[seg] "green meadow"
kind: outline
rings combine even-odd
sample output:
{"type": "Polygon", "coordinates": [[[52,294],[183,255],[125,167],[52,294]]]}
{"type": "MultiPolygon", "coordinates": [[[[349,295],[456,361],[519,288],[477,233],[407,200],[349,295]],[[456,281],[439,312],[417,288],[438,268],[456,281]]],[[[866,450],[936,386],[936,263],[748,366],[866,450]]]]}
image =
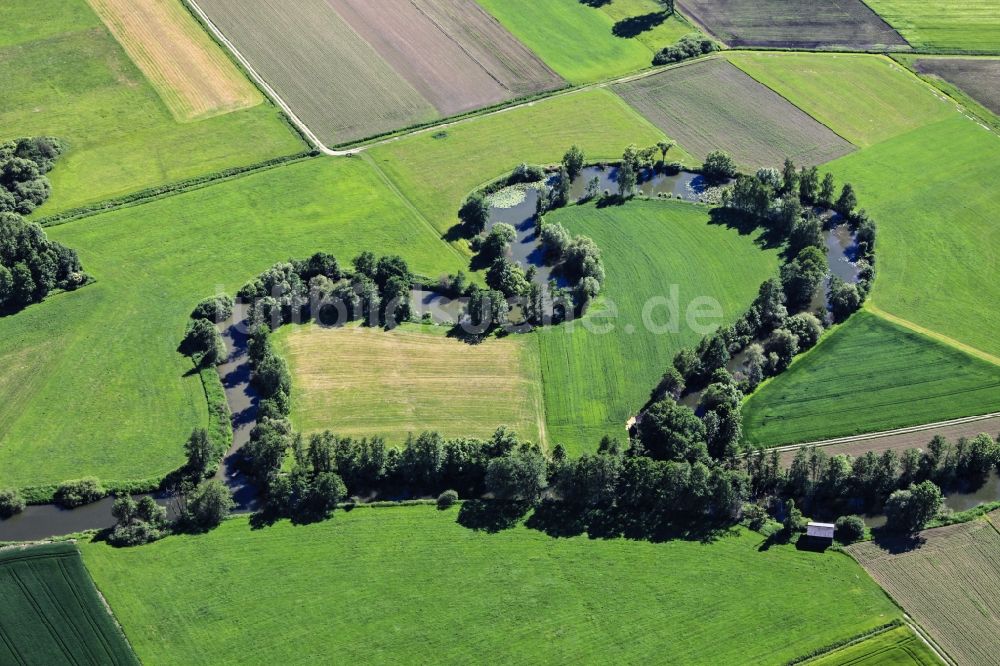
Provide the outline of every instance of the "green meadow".
{"type": "Polygon", "coordinates": [[[781,663],[899,618],[900,611],[854,561],[840,552],[815,553],[780,544],[761,551],[762,535],[738,528],[712,542],[678,541],[659,543],[579,537],[557,539],[521,526],[494,534],[469,530],[455,523],[456,508],[441,513],[431,506],[339,510],[328,522],[296,527],[284,522],[258,530],[250,529],[245,518],[233,518],[206,535],[172,537],[149,545],[121,550],[94,542],[83,546],[85,562],[142,661],[157,664],[227,663],[251,657],[260,663],[471,663],[486,660],[495,663],[781,663]]]}
{"type": "Polygon", "coordinates": [[[65,542],[25,548],[16,548],[0,551],[0,640],[0,664],[87,664],[132,665],[138,662],[111,615],[101,600],[75,546],[65,542]]]}
{"type": "Polygon", "coordinates": [[[933,122],[958,115],[954,104],[945,100],[909,71],[887,57],[857,54],[786,53],[774,52],[741,52],[727,53],[728,59],[758,81],[769,87],[855,145],[864,148],[933,122]]]}
{"type": "Polygon", "coordinates": [[[760,249],[751,238],[723,226],[710,224],[706,207],[689,203],[651,200],[599,208],[592,204],[571,206],[546,215],[546,221],[563,223],[572,233],[591,237],[601,249],[607,275],[602,296],[581,320],[540,331],[539,338],[549,442],[563,444],[572,453],[594,450],[604,434],[625,439],[625,422],[643,406],[679,348],[696,345],[708,330],[697,330],[688,323],[688,308],[697,308],[702,299],[714,299],[721,308],[722,319],[709,317],[696,320],[695,324],[715,326],[735,321],[752,301],[761,283],[777,272],[777,253],[760,249]],[[677,289],[678,313],[674,316],[666,302],[672,300],[672,289],[677,289]],[[605,314],[613,306],[619,315],[612,319],[605,314]]]}
{"type": "Polygon", "coordinates": [[[39,210],[42,216],[159,185],[303,151],[306,146],[271,103],[191,123],[177,123],[164,103],[84,0],[51,0],[42,4],[33,0],[5,0],[0,6],[0,141],[27,135],[52,135],[65,141],[69,148],[49,175],[53,186],[52,198],[39,210]]]}
{"type": "Polygon", "coordinates": [[[1000,409],[1000,367],[970,356],[915,332],[888,322],[867,311],[860,311],[822,340],[819,345],[794,361],[788,370],[763,384],[744,404],[744,429],[747,441],[755,445],[768,447],[885,430],[992,412],[1000,409]]]}
{"type": "Polygon", "coordinates": [[[1000,357],[1000,308],[1000,283],[997,279],[996,247],[1000,247],[1000,191],[996,187],[996,165],[1000,163],[1000,137],[965,117],[958,116],[910,132],[827,165],[839,182],[852,182],[862,205],[879,224],[878,275],[872,297],[874,304],[884,311],[993,356],[1000,357]]]}
{"type": "Polygon", "coordinates": [[[1000,52],[1000,13],[994,0],[866,0],[866,2],[903,36],[914,47],[924,51],[955,52],[1000,52]]]}
{"type": "Polygon", "coordinates": [[[612,31],[616,21],[606,12],[576,0],[478,0],[479,4],[492,14],[512,33],[537,54],[554,70],[570,83],[584,84],[651,67],[654,51],[638,39],[617,37],[612,31]]]}
{"type": "MultiPolygon", "coordinates": [[[[571,145],[578,144],[585,152],[588,160],[619,159],[627,145],[634,143],[643,148],[663,139],[663,134],[613,93],[600,89],[565,95],[501,113],[458,123],[436,132],[425,132],[381,145],[366,152],[413,204],[442,234],[458,222],[457,212],[466,196],[479,186],[505,174],[521,163],[538,164],[557,163],[571,145]]],[[[691,159],[682,150],[675,148],[670,155],[674,160],[691,159]]]]}
{"type": "Polygon", "coordinates": [[[202,386],[189,361],[177,352],[190,310],[200,299],[222,290],[230,293],[274,262],[326,250],[347,261],[363,250],[402,254],[416,271],[433,276],[463,268],[465,260],[407,208],[361,160],[314,158],[137,206],[74,221],[48,230],[51,237],[77,250],[85,268],[97,281],[75,292],[59,294],[0,321],[0,487],[45,484],[92,474],[107,480],[143,479],[168,472],[183,462],[182,444],[193,427],[205,424],[208,417],[202,386]]]}

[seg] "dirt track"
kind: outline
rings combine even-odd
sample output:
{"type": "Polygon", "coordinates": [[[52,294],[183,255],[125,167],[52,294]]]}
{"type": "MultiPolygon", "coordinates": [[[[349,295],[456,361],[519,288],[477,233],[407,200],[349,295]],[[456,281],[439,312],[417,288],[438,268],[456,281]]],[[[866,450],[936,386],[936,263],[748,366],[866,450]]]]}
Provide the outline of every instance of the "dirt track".
{"type": "Polygon", "coordinates": [[[973,437],[984,432],[996,438],[1000,434],[1000,414],[993,414],[982,417],[976,417],[901,429],[822,442],[808,443],[785,447],[779,447],[781,464],[785,466],[790,465],[798,449],[815,445],[829,455],[848,454],[852,456],[862,455],[868,451],[880,452],[891,449],[900,452],[909,448],[924,448],[936,434],[953,441],[961,437],[973,437]]]}

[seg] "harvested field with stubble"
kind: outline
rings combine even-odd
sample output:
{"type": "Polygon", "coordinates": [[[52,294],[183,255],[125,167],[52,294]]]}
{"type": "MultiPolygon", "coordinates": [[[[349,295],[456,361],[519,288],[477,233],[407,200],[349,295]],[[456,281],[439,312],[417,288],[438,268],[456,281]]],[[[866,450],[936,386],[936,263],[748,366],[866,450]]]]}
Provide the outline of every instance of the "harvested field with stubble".
{"type": "Polygon", "coordinates": [[[965,665],[994,665],[1000,648],[1000,533],[996,530],[1000,520],[1000,512],[993,512],[987,518],[921,532],[913,539],[900,538],[852,545],[846,549],[871,575],[957,663],[965,665]]]}
{"type": "Polygon", "coordinates": [[[717,58],[671,69],[661,73],[613,86],[615,92],[694,155],[702,158],[714,149],[725,149],[742,165],[753,167],[778,167],[787,156],[799,164],[821,164],[854,151],[852,145],[777,94],[725,60],[717,58]]]}
{"type": "Polygon", "coordinates": [[[347,23],[326,0],[299,0],[292,6],[276,0],[197,0],[211,20],[319,139],[327,145],[340,144],[434,119],[438,116],[437,111],[360,36],[347,23]]]}
{"type": "Polygon", "coordinates": [[[391,332],[365,327],[324,328],[316,325],[282,328],[275,336],[281,354],[289,361],[293,380],[293,425],[305,433],[330,430],[341,436],[384,436],[390,445],[399,445],[410,435],[433,429],[445,436],[489,437],[501,424],[511,427],[528,440],[544,443],[544,414],[537,342],[533,336],[509,336],[471,345],[446,335],[446,328],[406,324],[391,332]]]}
{"type": "Polygon", "coordinates": [[[244,76],[178,0],[87,0],[91,6],[160,95],[166,105],[177,120],[186,121],[213,116],[253,106],[264,101],[261,93],[244,76]]]}
{"type": "Polygon", "coordinates": [[[383,5],[365,0],[328,0],[341,17],[360,35],[406,80],[445,117],[491,105],[513,98],[537,93],[563,86],[563,80],[472,0],[415,0],[398,3],[390,13],[383,5]]]}
{"type": "Polygon", "coordinates": [[[753,46],[809,49],[828,48],[867,49],[879,46],[906,48],[908,44],[898,33],[861,0],[826,0],[819,2],[812,0],[678,0],[677,4],[682,11],[729,46],[753,46]]]}
{"type": "Polygon", "coordinates": [[[988,58],[920,58],[913,63],[914,70],[921,74],[937,77],[957,87],[974,100],[994,113],[1000,115],[1000,59],[988,58]]]}

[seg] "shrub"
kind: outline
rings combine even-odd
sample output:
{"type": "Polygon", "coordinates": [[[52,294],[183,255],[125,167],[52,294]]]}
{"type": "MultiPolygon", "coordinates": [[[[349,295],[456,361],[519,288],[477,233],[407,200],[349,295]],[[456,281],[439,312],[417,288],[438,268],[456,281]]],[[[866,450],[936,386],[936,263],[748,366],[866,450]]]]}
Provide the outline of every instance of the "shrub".
{"type": "Polygon", "coordinates": [[[117,522],[108,538],[109,543],[116,546],[134,546],[151,542],[163,537],[167,524],[166,509],[158,504],[152,497],[145,496],[136,501],[127,494],[116,499],[112,509],[112,513],[117,522]]]}
{"type": "Polygon", "coordinates": [[[55,495],[55,502],[67,508],[72,508],[95,502],[106,495],[106,491],[97,478],[93,477],[87,477],[77,480],[65,481],[58,486],[55,495]]]}
{"type": "Polygon", "coordinates": [[[226,294],[222,294],[204,299],[196,306],[191,315],[191,319],[204,319],[211,322],[220,323],[227,320],[232,316],[234,303],[232,297],[226,294]]]}
{"type": "Polygon", "coordinates": [[[839,541],[846,544],[852,543],[862,538],[864,534],[865,526],[863,519],[858,515],[840,516],[836,521],[835,526],[836,536],[839,541]]]}
{"type": "Polygon", "coordinates": [[[803,351],[812,347],[817,343],[823,332],[824,328],[819,319],[810,313],[801,313],[787,319],[785,325],[786,329],[798,338],[799,350],[803,351]]]}
{"type": "Polygon", "coordinates": [[[207,319],[195,319],[189,324],[180,348],[182,352],[190,356],[198,365],[205,366],[216,365],[225,361],[227,353],[221,334],[215,325],[207,319]]]}
{"type": "Polygon", "coordinates": [[[523,163],[514,168],[508,179],[508,185],[524,183],[531,183],[540,181],[545,178],[545,174],[542,168],[535,166],[523,163]]]}
{"type": "Polygon", "coordinates": [[[436,503],[438,510],[444,510],[454,505],[459,499],[458,493],[454,490],[446,490],[438,496],[436,503]]]}
{"type": "Polygon", "coordinates": [[[726,152],[717,150],[709,153],[704,162],[702,168],[703,175],[709,182],[719,182],[736,176],[736,169],[734,161],[726,152]]]}
{"type": "Polygon", "coordinates": [[[223,482],[216,480],[210,480],[201,484],[193,491],[188,500],[185,518],[192,524],[201,529],[210,529],[219,525],[229,515],[235,504],[228,489],[223,482]]]}
{"type": "Polygon", "coordinates": [[[672,45],[665,47],[655,54],[652,64],[658,66],[680,61],[715,51],[719,48],[715,42],[696,33],[682,36],[679,41],[672,45]]]}
{"type": "Polygon", "coordinates": [[[0,519],[5,519],[23,511],[25,507],[25,503],[17,491],[12,489],[0,489],[0,519]]]}

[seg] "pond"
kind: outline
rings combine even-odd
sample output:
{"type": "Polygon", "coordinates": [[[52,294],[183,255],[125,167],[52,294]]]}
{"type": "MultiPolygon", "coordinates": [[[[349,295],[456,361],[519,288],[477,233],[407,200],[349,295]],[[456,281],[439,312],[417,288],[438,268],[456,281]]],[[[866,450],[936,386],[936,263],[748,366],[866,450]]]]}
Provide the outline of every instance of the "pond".
{"type": "MultiPolygon", "coordinates": [[[[943,502],[943,507],[955,513],[966,511],[988,503],[1000,501],[1000,476],[994,468],[983,484],[978,488],[971,491],[946,493],[943,502]]],[[[865,524],[871,528],[883,527],[886,522],[886,516],[882,513],[863,516],[865,524]]]]}
{"type": "MultiPolygon", "coordinates": [[[[668,174],[659,171],[645,170],[639,176],[638,189],[640,193],[651,198],[662,197],[678,198],[694,202],[704,201],[711,188],[702,175],[682,170],[675,174],[668,174]]],[[[591,182],[596,182],[596,195],[600,196],[607,192],[611,194],[618,194],[618,166],[602,166],[598,165],[584,168],[571,184],[570,193],[571,200],[576,201],[586,198],[591,182]]]]}

